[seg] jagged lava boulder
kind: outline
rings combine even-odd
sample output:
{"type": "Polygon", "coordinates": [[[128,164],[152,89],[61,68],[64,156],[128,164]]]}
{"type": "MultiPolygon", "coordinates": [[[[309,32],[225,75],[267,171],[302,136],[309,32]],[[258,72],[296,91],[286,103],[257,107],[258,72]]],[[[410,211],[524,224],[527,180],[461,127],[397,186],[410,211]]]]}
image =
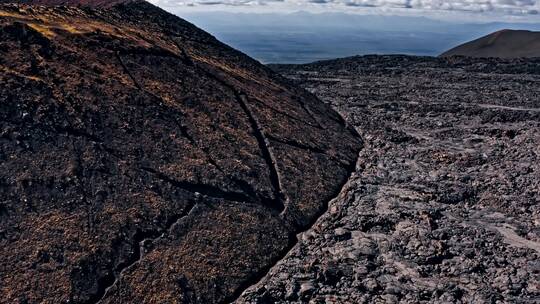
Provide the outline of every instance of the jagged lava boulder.
{"type": "Polygon", "coordinates": [[[354,167],[361,143],[358,137],[332,109],[305,91],[294,87],[259,63],[221,43],[195,26],[146,2],[34,1],[39,4],[0,4],[0,303],[216,303],[230,301],[261,275],[296,242],[296,233],[309,227],[325,209],[328,203],[340,190],[354,167]]]}

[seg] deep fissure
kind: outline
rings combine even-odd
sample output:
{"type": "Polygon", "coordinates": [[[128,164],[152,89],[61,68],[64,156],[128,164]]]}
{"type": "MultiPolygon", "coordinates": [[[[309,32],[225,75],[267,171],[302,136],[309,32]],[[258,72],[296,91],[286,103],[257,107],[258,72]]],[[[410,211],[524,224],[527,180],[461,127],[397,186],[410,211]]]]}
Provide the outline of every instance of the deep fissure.
{"type": "MultiPolygon", "coordinates": [[[[274,193],[274,199],[267,199],[268,202],[272,204],[273,208],[279,210],[281,213],[285,208],[285,203],[287,199],[282,189],[281,183],[277,167],[277,163],[271,151],[270,144],[265,135],[264,131],[250,109],[245,99],[247,99],[245,94],[237,91],[234,87],[225,81],[208,71],[203,67],[199,68],[205,73],[207,77],[211,78],[218,82],[233,92],[235,98],[247,117],[253,131],[263,158],[267,165],[269,172],[269,177],[274,193]]],[[[182,53],[189,57],[183,49],[182,53]]],[[[195,64],[191,60],[190,61],[194,66],[195,64]]]]}
{"type": "Polygon", "coordinates": [[[229,201],[247,203],[254,199],[242,193],[238,192],[231,192],[225,191],[215,186],[210,185],[206,184],[202,184],[194,183],[186,181],[179,181],[169,177],[166,175],[151,168],[145,167],[141,167],[140,169],[150,173],[157,178],[167,182],[173,185],[178,188],[182,189],[191,193],[199,193],[203,195],[211,198],[227,200],[229,201]]]}
{"type": "Polygon", "coordinates": [[[264,131],[251,111],[246,101],[246,96],[243,94],[238,94],[235,92],[236,99],[248,117],[261,151],[269,169],[270,177],[269,175],[270,181],[274,189],[274,193],[275,197],[273,202],[277,209],[281,212],[285,209],[285,203],[286,197],[283,192],[277,166],[277,162],[271,150],[269,140],[264,136],[264,131]]]}

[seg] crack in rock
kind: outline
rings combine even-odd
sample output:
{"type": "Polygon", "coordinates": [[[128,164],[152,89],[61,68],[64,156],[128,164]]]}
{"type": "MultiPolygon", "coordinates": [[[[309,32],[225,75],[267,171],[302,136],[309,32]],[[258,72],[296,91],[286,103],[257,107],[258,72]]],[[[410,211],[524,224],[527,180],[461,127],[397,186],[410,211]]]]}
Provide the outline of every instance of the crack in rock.
{"type": "MultiPolygon", "coordinates": [[[[304,229],[291,232],[293,235],[291,238],[292,241],[282,255],[263,272],[262,271],[261,275],[252,280],[248,281],[240,288],[234,293],[230,300],[223,303],[237,303],[237,302],[245,291],[250,289],[255,286],[259,285],[267,276],[272,270],[280,264],[282,260],[286,259],[289,254],[296,246],[300,240],[298,236],[312,229],[322,216],[327,213],[329,207],[335,200],[339,199],[342,193],[349,188],[349,181],[353,180],[353,176],[354,176],[356,172],[353,168],[347,181],[339,191],[335,194],[333,199],[330,200],[325,204],[324,209],[319,215],[315,217],[311,224],[306,226],[304,229]]],[[[359,158],[357,158],[355,164],[358,162],[359,158]]]]}
{"type": "MultiPolygon", "coordinates": [[[[274,192],[274,199],[268,201],[273,207],[281,212],[285,211],[285,206],[288,200],[283,190],[282,184],[276,160],[272,151],[271,144],[268,139],[263,128],[254,114],[251,110],[248,103],[246,94],[242,92],[238,92],[233,86],[224,80],[208,71],[203,67],[201,67],[190,60],[195,66],[199,67],[201,71],[205,73],[206,76],[216,81],[231,91],[234,95],[236,100],[247,117],[259,146],[260,151],[269,171],[270,176],[269,176],[274,192]]],[[[185,56],[189,56],[183,50],[182,52],[185,56]]]]}
{"type": "Polygon", "coordinates": [[[211,185],[198,183],[194,183],[186,181],[179,181],[169,177],[163,173],[157,171],[151,168],[145,167],[141,167],[141,170],[145,171],[152,174],[157,178],[161,180],[165,181],[180,189],[193,193],[199,193],[207,197],[217,199],[221,199],[236,202],[248,203],[256,199],[239,192],[233,192],[225,191],[217,187],[211,185]]]}
{"type": "Polygon", "coordinates": [[[171,218],[166,225],[166,227],[158,232],[143,232],[137,231],[134,238],[136,246],[133,247],[133,256],[125,262],[119,264],[113,273],[114,279],[104,286],[100,286],[98,294],[92,299],[87,302],[87,304],[98,304],[107,298],[109,291],[113,289],[119,282],[122,278],[125,272],[128,271],[137,265],[143,258],[149,243],[154,243],[159,240],[165,238],[181,220],[189,216],[191,212],[197,205],[196,203],[190,203],[184,212],[171,218]]]}
{"type": "Polygon", "coordinates": [[[285,208],[285,201],[287,201],[286,197],[283,191],[282,184],[277,167],[277,162],[271,149],[271,145],[267,137],[265,136],[264,131],[257,119],[249,107],[246,95],[242,93],[238,94],[235,91],[235,95],[237,100],[247,116],[249,120],[260,148],[261,152],[270,172],[270,180],[273,186],[275,192],[274,205],[281,213],[285,208]]]}

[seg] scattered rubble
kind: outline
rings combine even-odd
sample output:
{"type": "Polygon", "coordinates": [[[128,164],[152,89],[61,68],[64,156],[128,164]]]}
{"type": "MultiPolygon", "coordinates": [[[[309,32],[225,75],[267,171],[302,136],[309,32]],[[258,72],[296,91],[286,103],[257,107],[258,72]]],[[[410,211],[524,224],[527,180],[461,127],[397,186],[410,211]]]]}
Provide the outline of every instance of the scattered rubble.
{"type": "Polygon", "coordinates": [[[236,303],[540,303],[540,60],[513,60],[453,58],[443,59],[400,56],[365,56],[297,66],[277,66],[273,68],[315,94],[344,115],[365,140],[365,148],[360,154],[356,172],[338,198],[331,203],[329,210],[311,229],[300,236],[300,241],[284,260],[279,262],[261,282],[247,290],[236,303]]]}

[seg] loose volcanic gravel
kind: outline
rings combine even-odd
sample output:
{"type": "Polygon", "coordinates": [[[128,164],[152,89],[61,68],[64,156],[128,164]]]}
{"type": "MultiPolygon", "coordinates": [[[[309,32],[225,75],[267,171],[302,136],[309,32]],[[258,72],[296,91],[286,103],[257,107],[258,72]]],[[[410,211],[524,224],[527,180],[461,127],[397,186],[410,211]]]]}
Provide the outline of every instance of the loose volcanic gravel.
{"type": "Polygon", "coordinates": [[[365,147],[360,153],[356,172],[327,212],[312,228],[299,236],[301,241],[259,282],[244,293],[237,303],[540,303],[540,61],[450,58],[445,59],[398,56],[365,56],[298,66],[273,66],[281,73],[315,94],[343,114],[365,139],[365,147]]]}

